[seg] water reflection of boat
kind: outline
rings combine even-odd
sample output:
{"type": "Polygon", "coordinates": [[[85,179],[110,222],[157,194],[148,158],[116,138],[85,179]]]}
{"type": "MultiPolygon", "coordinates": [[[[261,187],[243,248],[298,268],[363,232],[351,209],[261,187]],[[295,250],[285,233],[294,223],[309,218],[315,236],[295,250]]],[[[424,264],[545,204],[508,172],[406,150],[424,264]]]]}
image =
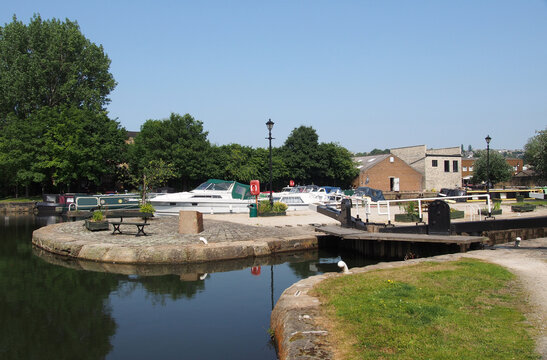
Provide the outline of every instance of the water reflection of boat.
{"type": "Polygon", "coordinates": [[[229,181],[214,179],[210,179],[191,191],[159,195],[152,199],[151,202],[158,214],[169,215],[178,215],[180,210],[192,210],[204,213],[243,213],[249,211],[248,205],[252,203],[254,198],[250,193],[250,186],[239,183],[235,181],[229,181]]]}

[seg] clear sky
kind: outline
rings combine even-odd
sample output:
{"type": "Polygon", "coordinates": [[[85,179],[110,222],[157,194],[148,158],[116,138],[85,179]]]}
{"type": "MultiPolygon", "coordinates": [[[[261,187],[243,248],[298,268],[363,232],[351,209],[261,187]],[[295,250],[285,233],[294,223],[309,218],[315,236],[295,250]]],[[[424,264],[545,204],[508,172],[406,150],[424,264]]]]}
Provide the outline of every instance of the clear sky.
{"type": "Polygon", "coordinates": [[[8,0],[0,2],[0,24],[10,23],[14,14],[26,24],[35,12],[45,18],[70,19],[79,23],[82,33],[94,43],[101,44],[112,61],[111,70],[118,84],[112,95],[108,110],[127,130],[137,131],[146,120],[167,118],[171,112],[191,115],[202,122],[211,142],[217,144],[237,143],[257,147],[267,147],[265,122],[270,118],[275,122],[273,146],[281,146],[293,128],[303,125],[316,128],[320,142],[336,142],[355,152],[386,148],[425,144],[429,147],[469,146],[484,148],[486,134],[492,137],[491,148],[522,148],[529,138],[547,125],[547,2],[543,0],[374,1],[358,0],[201,1],[35,0],[8,0]]]}

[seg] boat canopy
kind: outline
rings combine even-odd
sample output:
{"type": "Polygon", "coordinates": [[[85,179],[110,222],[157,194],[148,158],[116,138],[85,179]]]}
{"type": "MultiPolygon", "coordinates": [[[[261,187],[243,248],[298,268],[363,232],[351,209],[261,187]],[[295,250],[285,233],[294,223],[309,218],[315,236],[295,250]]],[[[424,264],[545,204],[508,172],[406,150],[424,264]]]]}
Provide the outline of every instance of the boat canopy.
{"type": "Polygon", "coordinates": [[[250,185],[241,184],[235,181],[230,181],[215,179],[210,179],[197,187],[196,190],[214,190],[225,191],[229,190],[233,183],[232,194],[233,199],[249,199],[253,197],[250,193],[250,185]]]}
{"type": "Polygon", "coordinates": [[[376,202],[379,201],[385,200],[383,193],[381,190],[375,189],[368,187],[358,187],[355,192],[354,195],[365,196],[370,197],[372,201],[376,202]]]}

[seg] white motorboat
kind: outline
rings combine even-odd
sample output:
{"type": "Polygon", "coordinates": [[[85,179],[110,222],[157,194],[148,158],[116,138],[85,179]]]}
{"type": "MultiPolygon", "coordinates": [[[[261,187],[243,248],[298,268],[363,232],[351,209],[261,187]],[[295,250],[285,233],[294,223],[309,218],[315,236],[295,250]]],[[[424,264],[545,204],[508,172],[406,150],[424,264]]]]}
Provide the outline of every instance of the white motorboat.
{"type": "Polygon", "coordinates": [[[250,193],[250,186],[233,181],[228,181],[213,179],[209,179],[193,190],[188,192],[171,193],[157,196],[150,200],[158,215],[178,215],[180,210],[190,210],[213,214],[220,213],[242,213],[249,212],[248,206],[255,201],[253,196],[250,193]]]}
{"type": "Polygon", "coordinates": [[[307,210],[311,204],[327,204],[331,205],[339,203],[343,195],[338,195],[337,190],[340,188],[326,187],[322,187],[315,185],[309,185],[307,186],[299,186],[293,187],[288,190],[273,194],[273,200],[285,203],[288,207],[288,210],[307,210]]]}

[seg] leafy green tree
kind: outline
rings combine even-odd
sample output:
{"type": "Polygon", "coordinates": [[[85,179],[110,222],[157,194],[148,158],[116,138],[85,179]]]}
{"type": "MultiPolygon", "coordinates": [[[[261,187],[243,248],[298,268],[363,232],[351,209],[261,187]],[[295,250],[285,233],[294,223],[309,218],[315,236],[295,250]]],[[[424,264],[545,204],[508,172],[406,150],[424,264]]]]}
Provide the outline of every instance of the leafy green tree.
{"type": "Polygon", "coordinates": [[[301,126],[292,131],[282,147],[283,158],[288,170],[289,176],[297,182],[295,183],[310,184],[319,174],[319,162],[318,155],[319,149],[318,136],[316,132],[312,127],[301,126]]]}
{"type": "Polygon", "coordinates": [[[5,121],[7,114],[12,113],[23,119],[27,117],[34,111],[43,107],[53,107],[63,104],[93,110],[103,110],[105,105],[109,102],[108,95],[116,85],[113,75],[109,72],[110,62],[102,47],[94,44],[81,33],[78,24],[67,19],[63,22],[56,19],[44,20],[39,15],[35,15],[27,26],[13,17],[12,22],[0,28],[0,87],[1,91],[0,102],[0,121],[5,121]]]}
{"type": "MultiPolygon", "coordinates": [[[[269,150],[262,148],[255,149],[237,144],[228,144],[230,145],[213,146],[208,160],[208,171],[209,177],[231,180],[235,180],[244,183],[248,183],[252,180],[258,180],[262,183],[261,188],[264,189],[269,182],[269,150]]],[[[287,170],[278,149],[274,148],[272,151],[272,180],[276,187],[280,187],[288,176],[287,170]]]]}
{"type": "Polygon", "coordinates": [[[525,152],[524,157],[526,162],[533,166],[534,170],[539,177],[544,180],[547,180],[547,128],[544,130],[536,131],[537,135],[529,139],[525,146],[525,152]]]}
{"type": "Polygon", "coordinates": [[[478,159],[475,161],[472,182],[476,184],[482,182],[488,182],[488,163],[489,165],[489,174],[491,184],[493,185],[497,183],[510,180],[512,175],[513,169],[497,151],[490,151],[489,158],[489,163],[488,160],[487,153],[484,149],[483,151],[476,151],[474,155],[478,155],[478,159]]]}
{"type": "Polygon", "coordinates": [[[2,181],[6,186],[15,187],[15,195],[18,196],[18,190],[20,186],[27,188],[33,183],[41,183],[46,179],[47,175],[39,166],[39,162],[43,155],[45,147],[45,138],[43,135],[43,126],[35,116],[25,120],[17,118],[14,114],[9,114],[6,118],[0,134],[0,172],[2,175],[2,181]]]}
{"type": "Polygon", "coordinates": [[[175,175],[174,167],[170,164],[165,163],[161,158],[156,160],[151,160],[143,169],[139,180],[142,180],[142,203],[144,204],[146,201],[146,194],[152,189],[157,188],[163,185],[170,179],[174,177],[175,175]]]}
{"type": "Polygon", "coordinates": [[[335,143],[321,143],[319,146],[320,167],[321,171],[320,181],[317,182],[324,185],[330,185],[346,187],[350,187],[352,181],[359,175],[359,171],[353,162],[351,153],[345,148],[335,143]]]}
{"type": "Polygon", "coordinates": [[[135,138],[135,142],[132,149],[132,158],[130,166],[133,172],[138,173],[151,161],[160,159],[174,167],[175,176],[178,182],[178,187],[185,189],[207,176],[208,162],[207,157],[210,153],[210,145],[207,139],[207,132],[203,130],[203,123],[196,120],[188,114],[182,116],[173,112],[168,119],[160,120],[147,120],[141,127],[141,131],[135,138]]]}
{"type": "Polygon", "coordinates": [[[99,185],[103,175],[114,173],[116,165],[123,161],[121,155],[125,153],[125,130],[121,128],[117,122],[108,118],[104,112],[62,106],[54,109],[50,108],[40,111],[35,115],[40,117],[40,123],[49,125],[44,133],[46,149],[46,157],[39,162],[45,169],[47,173],[51,173],[52,179],[56,185],[69,191],[71,184],[78,182],[99,185]]]}
{"type": "Polygon", "coordinates": [[[123,143],[118,123],[107,118],[104,108],[109,101],[108,95],[116,85],[112,75],[109,71],[110,60],[104,53],[103,48],[92,43],[82,35],[77,22],[42,19],[39,15],[35,15],[26,26],[14,17],[12,22],[0,28],[0,153],[0,172],[6,185],[18,187],[41,183],[43,188],[52,182],[67,188],[76,181],[98,183],[102,175],[112,170],[113,160],[121,154],[120,147],[123,143]]]}

